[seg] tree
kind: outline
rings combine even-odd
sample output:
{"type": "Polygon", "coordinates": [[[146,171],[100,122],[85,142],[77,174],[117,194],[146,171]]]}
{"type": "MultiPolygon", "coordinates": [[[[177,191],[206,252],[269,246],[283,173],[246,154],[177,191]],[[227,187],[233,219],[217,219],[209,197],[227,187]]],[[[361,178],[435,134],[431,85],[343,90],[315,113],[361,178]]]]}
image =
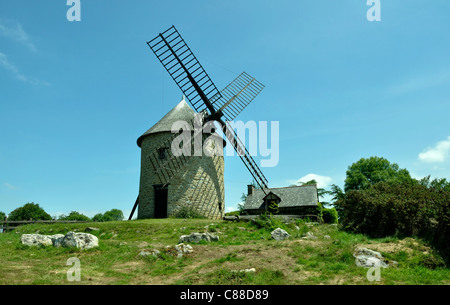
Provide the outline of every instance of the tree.
{"type": "Polygon", "coordinates": [[[0,221],[3,221],[5,219],[6,215],[5,213],[0,211],[0,221]]]}
{"type": "MultiPolygon", "coordinates": [[[[329,191],[327,191],[323,188],[319,188],[318,186],[317,191],[319,199],[322,198],[324,198],[325,195],[331,194],[331,192],[329,191]]],[[[312,179],[314,180],[312,180],[305,182],[297,182],[301,185],[316,185],[318,184],[316,180],[312,179]]]]}
{"type": "Polygon", "coordinates": [[[39,205],[32,202],[33,203],[28,203],[23,206],[16,209],[12,211],[9,215],[8,219],[12,221],[17,221],[33,219],[34,220],[50,220],[52,219],[50,215],[43,210],[39,205]]]}
{"type": "Polygon", "coordinates": [[[344,189],[346,193],[349,190],[359,190],[366,189],[377,182],[400,183],[413,183],[414,181],[406,169],[400,169],[397,163],[390,163],[387,159],[380,157],[371,157],[367,159],[363,158],[350,166],[346,172],[347,176],[345,180],[344,189]]]}
{"type": "Polygon", "coordinates": [[[79,221],[91,221],[91,219],[89,217],[82,214],[76,211],[72,211],[68,216],[62,215],[59,218],[59,220],[79,221]]]}
{"type": "Polygon", "coordinates": [[[116,209],[112,209],[112,210],[105,212],[103,216],[103,221],[122,221],[124,218],[123,212],[120,210],[116,209]]]}
{"type": "Polygon", "coordinates": [[[94,216],[92,219],[92,221],[97,222],[103,222],[103,214],[101,213],[99,213],[95,215],[94,216]]]}
{"type": "Polygon", "coordinates": [[[444,178],[436,178],[432,180],[430,175],[429,175],[425,177],[419,180],[418,179],[418,184],[424,186],[428,188],[437,190],[448,191],[450,192],[450,181],[448,181],[444,178]]]}
{"type": "Polygon", "coordinates": [[[124,219],[124,216],[122,211],[117,209],[113,209],[109,211],[108,211],[103,214],[99,213],[95,215],[92,219],[92,221],[98,222],[113,221],[120,221],[124,219]]]}

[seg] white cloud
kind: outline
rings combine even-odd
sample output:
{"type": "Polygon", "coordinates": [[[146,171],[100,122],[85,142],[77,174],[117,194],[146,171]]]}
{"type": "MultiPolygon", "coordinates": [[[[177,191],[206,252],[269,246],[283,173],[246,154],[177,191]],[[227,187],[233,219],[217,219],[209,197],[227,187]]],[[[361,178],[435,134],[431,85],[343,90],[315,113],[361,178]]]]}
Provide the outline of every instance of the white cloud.
{"type": "Polygon", "coordinates": [[[318,175],[318,174],[311,173],[297,180],[296,183],[297,184],[301,182],[305,183],[306,182],[313,180],[314,180],[317,182],[317,186],[320,188],[324,188],[328,187],[331,183],[333,179],[331,177],[318,175]]]}
{"type": "Polygon", "coordinates": [[[20,23],[9,20],[0,19],[0,35],[13,40],[25,46],[32,51],[36,51],[37,50],[30,37],[23,29],[21,24],[20,23]]]}
{"type": "Polygon", "coordinates": [[[450,72],[443,70],[445,71],[440,71],[429,73],[424,72],[419,74],[421,76],[416,76],[406,80],[402,83],[398,84],[390,89],[390,92],[394,94],[401,94],[413,92],[421,90],[424,90],[439,86],[448,85],[450,82],[450,72]]]}
{"type": "Polygon", "coordinates": [[[16,79],[20,80],[20,81],[29,83],[33,85],[46,85],[46,86],[50,85],[48,82],[39,80],[35,78],[26,76],[27,75],[22,74],[16,66],[12,63],[11,63],[6,55],[0,52],[0,66],[1,66],[12,73],[16,79]]]}
{"type": "Polygon", "coordinates": [[[236,211],[238,210],[237,207],[233,206],[229,206],[231,207],[225,207],[225,212],[228,212],[226,213],[236,211]]]}
{"type": "Polygon", "coordinates": [[[419,160],[429,163],[441,163],[445,161],[450,155],[450,135],[446,140],[438,142],[434,147],[428,148],[423,152],[418,155],[419,160]]]}
{"type": "Polygon", "coordinates": [[[12,190],[15,190],[19,188],[13,185],[8,183],[4,183],[3,185],[8,188],[12,190]]]}

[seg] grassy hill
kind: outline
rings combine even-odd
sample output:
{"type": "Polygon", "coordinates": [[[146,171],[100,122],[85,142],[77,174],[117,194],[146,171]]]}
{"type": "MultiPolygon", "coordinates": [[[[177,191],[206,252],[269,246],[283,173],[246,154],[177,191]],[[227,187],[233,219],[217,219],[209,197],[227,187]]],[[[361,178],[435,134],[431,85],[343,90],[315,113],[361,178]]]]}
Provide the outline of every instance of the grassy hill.
{"type": "Polygon", "coordinates": [[[443,267],[443,261],[435,252],[420,240],[411,238],[401,239],[394,238],[372,239],[362,235],[350,234],[339,230],[335,225],[319,225],[311,226],[304,223],[292,224],[284,227],[291,235],[290,240],[276,241],[270,237],[271,227],[259,227],[249,223],[205,220],[163,219],[81,224],[30,225],[19,227],[14,231],[0,235],[0,284],[175,284],[248,284],[252,285],[325,284],[450,284],[450,269],[443,267]],[[84,232],[87,227],[95,227],[100,230],[91,232],[99,238],[99,247],[84,251],[76,249],[47,247],[28,247],[20,243],[21,234],[30,233],[49,234],[66,233],[70,231],[84,232]],[[381,270],[381,281],[369,282],[366,276],[368,269],[355,266],[353,251],[359,245],[381,252],[387,259],[397,261],[399,266],[381,270]],[[164,250],[166,246],[175,246],[180,236],[196,232],[208,231],[220,236],[218,242],[192,244],[194,252],[179,259],[164,250]],[[68,282],[66,274],[70,267],[65,264],[70,257],[78,257],[81,265],[81,282],[68,282]],[[143,257],[139,255],[142,250],[159,249],[162,257],[143,257]],[[301,237],[309,231],[319,238],[307,241],[301,237]],[[247,268],[256,268],[256,273],[236,272],[247,268]]]}

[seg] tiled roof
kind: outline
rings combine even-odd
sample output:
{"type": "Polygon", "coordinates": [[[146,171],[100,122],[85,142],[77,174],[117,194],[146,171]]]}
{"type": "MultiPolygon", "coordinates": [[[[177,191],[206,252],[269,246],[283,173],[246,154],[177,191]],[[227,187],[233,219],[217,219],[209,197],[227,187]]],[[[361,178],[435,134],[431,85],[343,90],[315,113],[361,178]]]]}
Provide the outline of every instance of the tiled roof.
{"type": "Polygon", "coordinates": [[[183,100],[152,127],[139,137],[137,141],[138,146],[141,147],[141,143],[143,138],[147,135],[162,132],[171,132],[172,124],[178,121],[184,121],[190,123],[193,119],[196,113],[186,102],[183,97],[183,100]]]}
{"type": "MultiPolygon", "coordinates": [[[[271,192],[281,198],[281,200],[279,204],[279,208],[291,207],[306,206],[317,206],[318,202],[317,185],[306,185],[302,186],[294,186],[279,188],[274,188],[266,189],[267,193],[271,192]]],[[[251,195],[248,195],[244,206],[244,210],[258,209],[263,207],[265,194],[261,189],[257,189],[253,188],[251,195]]]]}

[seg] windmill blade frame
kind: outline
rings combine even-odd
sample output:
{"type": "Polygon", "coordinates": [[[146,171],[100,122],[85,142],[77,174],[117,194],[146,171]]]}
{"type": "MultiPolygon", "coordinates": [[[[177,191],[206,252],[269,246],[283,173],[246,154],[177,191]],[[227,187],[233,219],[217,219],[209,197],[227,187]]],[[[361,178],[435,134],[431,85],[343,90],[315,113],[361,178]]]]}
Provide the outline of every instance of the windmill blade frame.
{"type": "Polygon", "coordinates": [[[147,44],[157,57],[175,82],[184,94],[186,98],[192,106],[198,112],[209,110],[210,115],[215,112],[214,105],[209,101],[218,99],[222,96],[198,60],[174,26],[172,27],[150,40],[147,44]]]}
{"type": "Polygon", "coordinates": [[[221,91],[221,96],[214,97],[213,103],[218,112],[222,113],[227,121],[231,121],[239,115],[253,100],[264,88],[265,86],[254,78],[244,71],[221,91]]]}

